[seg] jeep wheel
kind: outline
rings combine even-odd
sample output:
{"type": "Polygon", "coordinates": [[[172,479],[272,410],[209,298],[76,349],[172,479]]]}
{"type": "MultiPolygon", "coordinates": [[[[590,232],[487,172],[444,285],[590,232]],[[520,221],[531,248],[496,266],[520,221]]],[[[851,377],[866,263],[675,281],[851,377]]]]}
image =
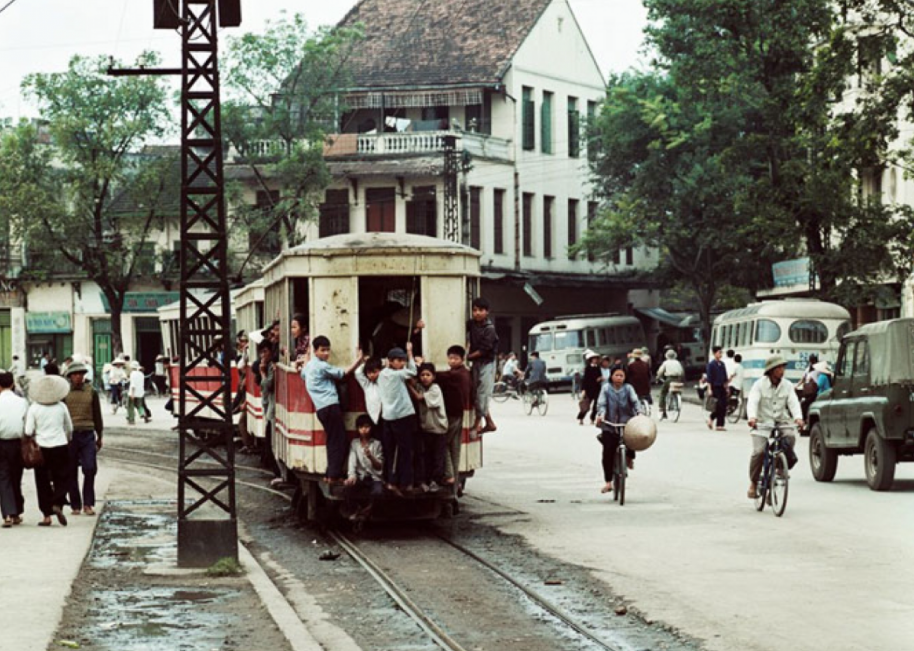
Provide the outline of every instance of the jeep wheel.
{"type": "Polygon", "coordinates": [[[812,427],[810,432],[809,451],[809,457],[811,472],[816,481],[825,482],[829,482],[833,480],[836,473],[838,458],[837,452],[833,449],[830,449],[826,446],[823,434],[819,423],[815,423],[812,427]]]}
{"type": "Polygon", "coordinates": [[[892,486],[897,458],[897,452],[894,446],[879,436],[875,428],[871,428],[867,435],[865,447],[865,468],[867,483],[872,490],[881,491],[887,490],[892,486]]]}

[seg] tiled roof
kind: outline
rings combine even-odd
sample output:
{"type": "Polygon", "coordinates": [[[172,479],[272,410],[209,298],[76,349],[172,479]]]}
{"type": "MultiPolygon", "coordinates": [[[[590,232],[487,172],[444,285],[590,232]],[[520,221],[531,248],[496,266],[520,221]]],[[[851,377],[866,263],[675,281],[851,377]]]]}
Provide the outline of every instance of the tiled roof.
{"type": "Polygon", "coordinates": [[[351,62],[354,89],[398,89],[476,84],[494,84],[500,82],[512,58],[552,0],[361,0],[340,23],[341,27],[364,24],[365,38],[357,47],[351,62]]]}

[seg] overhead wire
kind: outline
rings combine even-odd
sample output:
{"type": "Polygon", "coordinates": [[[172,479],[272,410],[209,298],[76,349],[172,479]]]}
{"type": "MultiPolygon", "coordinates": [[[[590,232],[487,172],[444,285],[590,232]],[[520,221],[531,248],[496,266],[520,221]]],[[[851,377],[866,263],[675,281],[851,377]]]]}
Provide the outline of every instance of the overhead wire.
{"type": "Polygon", "coordinates": [[[0,13],[2,13],[16,2],[16,0],[9,0],[6,4],[1,7],[0,8],[0,13]]]}

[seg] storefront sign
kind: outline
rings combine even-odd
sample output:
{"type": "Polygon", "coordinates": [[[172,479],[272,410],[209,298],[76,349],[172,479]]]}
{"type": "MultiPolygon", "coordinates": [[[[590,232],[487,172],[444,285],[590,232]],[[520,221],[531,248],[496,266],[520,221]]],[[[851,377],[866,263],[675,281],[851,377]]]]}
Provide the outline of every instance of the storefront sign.
{"type": "Polygon", "coordinates": [[[40,334],[68,333],[72,332],[71,317],[68,312],[34,312],[32,313],[26,313],[26,328],[29,334],[40,334]]]}
{"type": "Polygon", "coordinates": [[[775,287],[809,286],[810,280],[809,258],[801,258],[775,263],[772,266],[773,278],[775,287]]]}
{"type": "MultiPolygon", "coordinates": [[[[127,313],[141,313],[156,312],[159,308],[179,300],[180,296],[179,292],[127,292],[125,296],[122,312],[127,313]]],[[[110,304],[106,296],[102,293],[101,298],[106,312],[111,313],[110,304]]]]}

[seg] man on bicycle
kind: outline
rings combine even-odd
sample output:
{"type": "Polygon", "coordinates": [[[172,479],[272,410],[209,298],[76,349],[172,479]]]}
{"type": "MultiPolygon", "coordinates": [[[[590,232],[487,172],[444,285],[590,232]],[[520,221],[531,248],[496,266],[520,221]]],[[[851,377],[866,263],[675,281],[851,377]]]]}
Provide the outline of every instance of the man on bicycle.
{"type": "Polygon", "coordinates": [[[677,358],[676,350],[670,349],[665,352],[665,361],[662,363],[657,372],[657,380],[663,380],[663,384],[660,395],[661,420],[666,419],[667,398],[669,393],[670,387],[673,382],[682,382],[684,377],[684,370],[682,365],[677,358]]]}
{"type": "Polygon", "coordinates": [[[534,351],[530,353],[530,357],[525,374],[525,378],[527,389],[532,391],[537,389],[541,389],[545,390],[547,384],[546,367],[546,363],[539,358],[539,353],[534,351]]]}
{"type": "Polygon", "coordinates": [[[500,380],[505,383],[509,387],[513,388],[516,386],[518,379],[518,361],[516,356],[513,352],[509,353],[502,370],[502,374],[500,380]]]}
{"type": "Polygon", "coordinates": [[[767,359],[764,370],[764,376],[755,383],[749,393],[747,405],[748,424],[752,438],[753,448],[749,465],[750,485],[747,496],[751,499],[757,498],[756,488],[761,472],[768,440],[767,433],[756,430],[759,425],[770,427],[777,426],[789,446],[794,447],[796,439],[796,427],[802,427],[803,422],[800,404],[791,382],[783,378],[788,363],[783,357],[776,355],[767,359]]]}

